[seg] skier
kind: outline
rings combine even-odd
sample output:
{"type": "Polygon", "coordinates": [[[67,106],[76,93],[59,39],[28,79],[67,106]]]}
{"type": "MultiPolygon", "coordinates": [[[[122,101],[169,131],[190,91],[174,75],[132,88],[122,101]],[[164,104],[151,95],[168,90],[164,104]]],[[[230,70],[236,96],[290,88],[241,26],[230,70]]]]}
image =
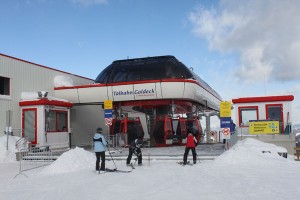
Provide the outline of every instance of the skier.
{"type": "Polygon", "coordinates": [[[96,157],[96,173],[100,174],[105,172],[105,147],[107,146],[107,142],[102,134],[102,128],[97,128],[96,133],[95,132],[93,140],[94,144],[94,150],[96,157]],[[99,171],[100,158],[101,156],[101,166],[99,171]]]}
{"type": "Polygon", "coordinates": [[[184,155],[183,160],[183,165],[186,165],[187,163],[187,158],[190,150],[192,150],[193,159],[193,163],[196,164],[196,152],[195,148],[197,143],[197,140],[192,133],[189,132],[188,136],[187,137],[187,141],[184,155]]]}
{"type": "Polygon", "coordinates": [[[138,165],[141,166],[142,164],[142,154],[141,150],[142,144],[142,140],[140,139],[136,139],[130,143],[129,149],[129,153],[127,159],[127,165],[130,165],[130,162],[133,154],[137,156],[138,160],[138,165]]]}

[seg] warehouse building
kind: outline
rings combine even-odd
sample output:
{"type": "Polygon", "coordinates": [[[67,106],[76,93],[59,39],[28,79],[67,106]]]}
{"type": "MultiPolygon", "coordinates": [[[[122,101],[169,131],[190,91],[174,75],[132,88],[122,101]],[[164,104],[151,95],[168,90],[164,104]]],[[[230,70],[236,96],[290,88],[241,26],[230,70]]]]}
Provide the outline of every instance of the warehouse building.
{"type": "Polygon", "coordinates": [[[69,145],[72,140],[72,145],[81,146],[90,145],[92,136],[97,126],[104,126],[98,116],[103,116],[102,106],[93,105],[77,106],[67,100],[55,98],[54,91],[54,87],[93,84],[93,80],[91,79],[58,70],[45,66],[37,64],[6,55],[0,53],[0,136],[6,133],[12,134],[16,136],[22,136],[22,132],[33,144],[46,145],[50,143],[60,145],[69,145]]]}

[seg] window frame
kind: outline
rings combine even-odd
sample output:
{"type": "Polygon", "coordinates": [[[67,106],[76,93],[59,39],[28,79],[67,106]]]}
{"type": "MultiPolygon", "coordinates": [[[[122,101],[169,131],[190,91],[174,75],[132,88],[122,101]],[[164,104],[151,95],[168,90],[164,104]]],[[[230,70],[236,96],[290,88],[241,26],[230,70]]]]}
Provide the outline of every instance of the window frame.
{"type": "Polygon", "coordinates": [[[256,119],[252,119],[254,120],[258,120],[259,118],[258,106],[241,106],[243,107],[238,107],[238,116],[239,122],[238,120],[239,126],[240,127],[249,127],[249,123],[248,125],[242,125],[242,116],[241,114],[243,113],[240,113],[244,110],[255,110],[256,112],[256,119]]]}
{"type": "MultiPolygon", "coordinates": [[[[281,133],[284,133],[284,121],[283,108],[283,104],[281,103],[279,104],[267,104],[265,105],[266,115],[266,119],[269,119],[269,110],[270,107],[279,107],[280,109],[280,119],[277,121],[279,121],[280,129],[281,133]]],[[[270,119],[271,120],[276,120],[274,119],[270,119]]],[[[286,119],[289,120],[291,119],[286,119]]]]}
{"type": "MultiPolygon", "coordinates": [[[[11,85],[11,78],[3,76],[0,76],[0,79],[4,79],[8,81],[7,88],[6,87],[7,91],[7,94],[3,93],[2,95],[0,92],[0,97],[3,96],[3,97],[6,96],[10,96],[11,95],[10,91],[11,85]]],[[[5,90],[4,86],[5,88],[4,84],[2,90],[3,88],[3,92],[5,90]]]]}
{"type": "MultiPolygon", "coordinates": [[[[48,113],[50,114],[50,112],[55,112],[55,130],[47,130],[47,117],[45,117],[45,131],[48,132],[68,132],[68,119],[69,121],[68,111],[66,110],[53,109],[49,109],[48,113]],[[65,124],[66,130],[60,130],[58,126],[59,125],[58,116],[60,113],[64,113],[66,115],[65,124]]],[[[47,112],[46,110],[45,112],[47,112]]]]}

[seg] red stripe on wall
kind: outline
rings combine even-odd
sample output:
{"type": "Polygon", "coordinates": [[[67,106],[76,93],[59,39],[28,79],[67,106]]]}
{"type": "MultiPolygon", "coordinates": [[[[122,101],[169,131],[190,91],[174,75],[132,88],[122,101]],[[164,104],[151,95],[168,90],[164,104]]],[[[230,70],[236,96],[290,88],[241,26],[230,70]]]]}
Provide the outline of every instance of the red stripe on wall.
{"type": "Polygon", "coordinates": [[[263,102],[267,102],[284,101],[292,101],[294,100],[294,96],[292,95],[286,95],[284,96],[273,96],[257,97],[246,97],[242,98],[232,99],[232,102],[236,104],[239,103],[246,103],[263,102]]]}

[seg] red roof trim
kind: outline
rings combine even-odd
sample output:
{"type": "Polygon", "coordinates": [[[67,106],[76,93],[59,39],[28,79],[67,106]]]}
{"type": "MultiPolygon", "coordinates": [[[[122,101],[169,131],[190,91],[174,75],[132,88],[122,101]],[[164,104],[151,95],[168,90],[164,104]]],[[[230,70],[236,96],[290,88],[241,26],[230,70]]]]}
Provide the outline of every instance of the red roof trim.
{"type": "Polygon", "coordinates": [[[51,100],[43,98],[38,100],[23,101],[19,102],[19,106],[25,106],[42,105],[49,105],[65,107],[72,107],[73,105],[73,103],[69,102],[55,100],[51,100]]]}
{"type": "Polygon", "coordinates": [[[82,78],[89,80],[92,80],[93,82],[93,79],[88,78],[81,76],[70,73],[63,71],[52,68],[42,65],[31,62],[24,60],[18,58],[3,54],[0,53],[0,55],[5,57],[17,60],[23,62],[30,64],[31,64],[44,68],[60,72],[67,74],[76,76],[82,78]]]}
{"type": "Polygon", "coordinates": [[[294,96],[292,95],[286,95],[284,96],[271,96],[255,97],[246,97],[244,98],[232,99],[232,102],[236,104],[239,103],[248,103],[263,102],[267,102],[284,101],[292,101],[294,100],[294,96]]]}

